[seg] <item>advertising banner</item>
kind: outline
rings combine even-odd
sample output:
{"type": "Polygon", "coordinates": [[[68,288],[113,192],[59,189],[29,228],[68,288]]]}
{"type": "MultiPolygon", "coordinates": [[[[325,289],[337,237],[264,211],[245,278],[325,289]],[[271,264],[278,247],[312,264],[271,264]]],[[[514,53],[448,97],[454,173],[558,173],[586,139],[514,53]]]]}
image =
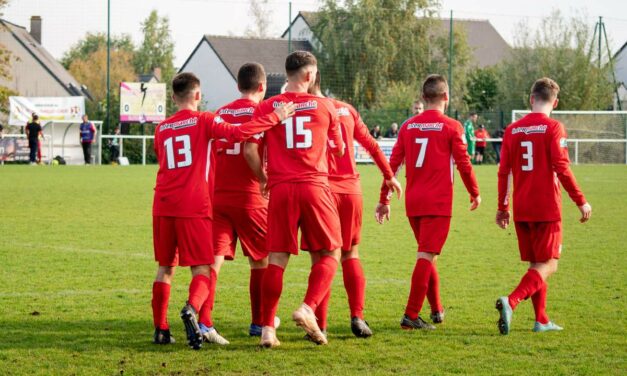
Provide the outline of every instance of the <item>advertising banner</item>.
{"type": "Polygon", "coordinates": [[[25,126],[31,119],[33,113],[38,114],[41,123],[44,124],[49,121],[75,121],[80,123],[82,115],[85,113],[85,98],[81,96],[67,97],[27,97],[11,96],[9,99],[10,110],[9,119],[9,125],[14,126],[25,126]]]}
{"type": "Polygon", "coordinates": [[[144,83],[122,82],[120,85],[120,122],[137,122],[141,123],[150,122],[160,122],[166,119],[166,85],[163,83],[144,83]]]}

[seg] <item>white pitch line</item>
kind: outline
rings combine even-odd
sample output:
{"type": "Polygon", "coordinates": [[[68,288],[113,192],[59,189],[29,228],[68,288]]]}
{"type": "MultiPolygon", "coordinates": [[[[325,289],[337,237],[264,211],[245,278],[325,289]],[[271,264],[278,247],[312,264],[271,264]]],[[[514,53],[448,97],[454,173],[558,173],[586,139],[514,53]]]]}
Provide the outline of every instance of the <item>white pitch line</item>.
{"type": "Polygon", "coordinates": [[[152,252],[147,251],[144,253],[140,253],[136,251],[132,252],[126,252],[121,250],[117,251],[113,250],[107,250],[75,247],[54,245],[48,245],[25,243],[14,242],[12,243],[5,243],[2,247],[17,247],[24,250],[37,250],[48,249],[56,251],[70,252],[83,253],[98,254],[112,256],[134,257],[139,258],[150,258],[153,256],[152,252]]]}

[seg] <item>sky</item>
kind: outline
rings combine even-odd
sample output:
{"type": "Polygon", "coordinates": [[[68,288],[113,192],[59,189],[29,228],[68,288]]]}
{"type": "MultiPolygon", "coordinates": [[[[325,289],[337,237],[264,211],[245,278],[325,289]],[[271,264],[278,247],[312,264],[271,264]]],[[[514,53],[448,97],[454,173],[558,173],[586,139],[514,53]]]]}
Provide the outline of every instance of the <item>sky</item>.
{"type": "MultiPolygon", "coordinates": [[[[141,39],[140,24],[153,9],[169,17],[175,46],[175,66],[181,66],[204,34],[242,36],[250,25],[249,0],[111,0],[111,34],[130,34],[137,44],[141,39]]],[[[516,25],[525,19],[532,27],[557,8],[566,15],[585,14],[592,30],[599,16],[603,16],[613,52],[620,48],[627,40],[627,0],[526,0],[522,1],[496,0],[440,0],[440,15],[447,17],[452,9],[455,18],[476,19],[488,19],[511,45],[516,36],[516,25]]],[[[107,0],[10,0],[9,6],[4,10],[2,18],[29,28],[31,15],[40,15],[43,20],[43,45],[57,59],[88,32],[105,32],[107,28],[107,0]]],[[[270,32],[278,38],[289,24],[289,0],[268,0],[271,19],[270,32]]],[[[321,3],[316,0],[292,0],[292,15],[297,15],[299,11],[315,11],[321,3]]]]}

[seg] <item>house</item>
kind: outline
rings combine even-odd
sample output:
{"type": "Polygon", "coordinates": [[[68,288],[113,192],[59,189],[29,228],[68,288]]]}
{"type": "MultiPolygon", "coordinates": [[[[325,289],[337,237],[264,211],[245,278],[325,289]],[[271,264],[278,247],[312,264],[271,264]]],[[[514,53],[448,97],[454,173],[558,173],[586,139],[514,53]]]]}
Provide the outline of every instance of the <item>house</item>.
{"type": "MultiPolygon", "coordinates": [[[[474,61],[477,67],[482,68],[495,65],[507,58],[511,51],[511,47],[503,38],[488,20],[453,19],[453,26],[454,30],[464,30],[466,34],[467,42],[473,53],[474,61]]],[[[316,45],[317,41],[311,27],[316,24],[316,12],[299,12],[288,28],[281,37],[285,39],[289,38],[291,28],[291,36],[292,40],[308,40],[312,45],[316,45]]],[[[438,19],[441,27],[441,32],[448,34],[450,29],[450,19],[438,19]]]]}
{"type": "Polygon", "coordinates": [[[42,29],[42,19],[38,15],[31,17],[30,33],[25,27],[14,24],[4,19],[0,19],[0,43],[11,55],[11,64],[9,70],[10,78],[0,77],[0,85],[16,92],[19,96],[32,97],[46,97],[83,96],[92,99],[86,87],[82,85],[41,45],[42,29]]]}
{"type": "MultiPolygon", "coordinates": [[[[618,86],[618,97],[620,101],[622,110],[627,110],[627,42],[622,45],[622,46],[616,53],[613,58],[614,72],[615,79],[618,86]]],[[[617,99],[615,97],[615,109],[618,109],[617,99]]]]}
{"type": "MultiPolygon", "coordinates": [[[[268,83],[267,97],[278,94],[286,79],[285,72],[285,58],[289,52],[288,41],[283,39],[272,39],[250,38],[204,35],[178,72],[191,72],[197,75],[201,82],[201,90],[203,94],[203,105],[205,109],[214,110],[225,104],[234,100],[240,96],[237,86],[237,73],[242,64],[249,62],[257,62],[263,65],[266,71],[268,83]]],[[[311,51],[310,42],[301,40],[292,42],[292,50],[304,50],[311,51]]]]}

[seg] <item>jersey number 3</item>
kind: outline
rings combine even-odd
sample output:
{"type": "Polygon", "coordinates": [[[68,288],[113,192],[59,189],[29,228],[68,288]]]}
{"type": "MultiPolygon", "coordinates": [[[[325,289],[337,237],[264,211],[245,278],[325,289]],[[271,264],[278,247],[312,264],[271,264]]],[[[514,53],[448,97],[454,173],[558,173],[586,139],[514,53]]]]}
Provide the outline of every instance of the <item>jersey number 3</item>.
{"type": "Polygon", "coordinates": [[[301,116],[295,118],[291,117],[283,121],[282,124],[285,125],[286,137],[286,145],[287,149],[294,149],[295,146],[298,149],[306,149],[312,147],[312,131],[304,127],[306,123],[311,122],[311,116],[301,116]],[[295,142],[295,136],[303,136],[303,141],[295,142]]]}
{"type": "Polygon", "coordinates": [[[167,164],[169,169],[181,168],[190,166],[192,163],[192,157],[190,137],[189,135],[182,135],[175,137],[171,137],[165,140],[164,145],[166,150],[167,164]],[[183,156],[183,160],[176,162],[174,152],[174,148],[175,144],[182,144],[177,150],[178,154],[183,156]]]}
{"type": "Polygon", "coordinates": [[[534,166],[533,161],[533,145],[531,141],[522,141],[521,143],[521,147],[525,149],[525,153],[522,154],[522,158],[527,162],[521,166],[523,172],[524,171],[532,171],[534,166]]]}

